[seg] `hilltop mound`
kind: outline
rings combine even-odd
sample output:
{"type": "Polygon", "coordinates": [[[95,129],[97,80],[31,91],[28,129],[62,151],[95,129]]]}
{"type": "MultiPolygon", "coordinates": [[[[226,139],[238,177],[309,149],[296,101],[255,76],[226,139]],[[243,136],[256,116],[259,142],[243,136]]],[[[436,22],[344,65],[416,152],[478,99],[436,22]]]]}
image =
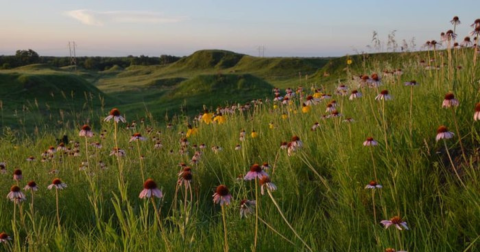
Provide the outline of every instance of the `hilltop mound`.
{"type": "Polygon", "coordinates": [[[29,71],[49,70],[53,69],[52,68],[51,66],[44,64],[40,64],[40,63],[38,64],[32,64],[19,67],[15,68],[14,69],[14,70],[29,71]]]}
{"type": "Polygon", "coordinates": [[[162,106],[165,110],[176,111],[180,108],[179,101],[185,101],[181,106],[182,110],[198,111],[204,105],[215,107],[239,102],[243,103],[250,100],[265,97],[271,92],[273,86],[267,82],[255,76],[248,74],[217,74],[213,75],[199,75],[191,79],[185,80],[163,96],[157,103],[162,106]]]}
{"type": "Polygon", "coordinates": [[[236,65],[245,55],[236,53],[230,51],[222,50],[202,50],[196,52],[191,55],[180,60],[172,64],[170,68],[175,68],[193,70],[212,69],[210,68],[219,69],[223,69],[232,67],[236,65]]]}
{"type": "Polygon", "coordinates": [[[57,74],[30,74],[8,73],[0,73],[0,95],[8,105],[8,101],[14,103],[23,102],[27,100],[50,101],[55,100],[55,97],[69,97],[73,99],[81,99],[84,103],[85,99],[85,94],[97,98],[100,96],[105,96],[102,92],[81,77],[71,74],[55,73],[57,74]]]}

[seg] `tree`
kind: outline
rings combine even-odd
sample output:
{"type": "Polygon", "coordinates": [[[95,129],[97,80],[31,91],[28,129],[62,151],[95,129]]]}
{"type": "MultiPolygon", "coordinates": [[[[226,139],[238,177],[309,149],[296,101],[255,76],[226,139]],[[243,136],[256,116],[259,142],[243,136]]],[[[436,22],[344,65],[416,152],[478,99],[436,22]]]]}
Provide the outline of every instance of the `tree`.
{"type": "Polygon", "coordinates": [[[33,49],[29,49],[27,50],[17,50],[15,55],[16,61],[17,61],[19,65],[26,65],[36,63],[38,63],[40,59],[39,54],[32,50],[33,49]]]}

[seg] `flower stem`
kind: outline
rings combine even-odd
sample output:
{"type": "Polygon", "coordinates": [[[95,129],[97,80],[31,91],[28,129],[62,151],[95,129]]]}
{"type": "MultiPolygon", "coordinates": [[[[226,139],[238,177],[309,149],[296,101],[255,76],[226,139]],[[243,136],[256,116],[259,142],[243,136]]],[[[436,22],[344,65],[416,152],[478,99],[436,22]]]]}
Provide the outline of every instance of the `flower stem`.
{"type": "Polygon", "coordinates": [[[61,228],[60,220],[59,209],[59,203],[58,188],[55,188],[56,196],[56,214],[58,226],[59,231],[61,228]]]}
{"type": "Polygon", "coordinates": [[[459,141],[459,142],[461,149],[463,158],[466,164],[468,164],[468,160],[465,153],[464,147],[462,142],[462,138],[460,134],[460,133],[456,116],[455,108],[453,107],[452,106],[452,111],[456,128],[457,133],[459,141]]]}
{"type": "Polygon", "coordinates": [[[162,222],[160,216],[160,214],[155,203],[154,197],[149,198],[151,199],[152,205],[153,205],[156,216],[157,221],[160,228],[161,234],[162,237],[165,243],[165,245],[167,249],[167,251],[172,251],[170,247],[170,245],[166,237],[166,236],[162,222]]]}
{"type": "Polygon", "coordinates": [[[375,225],[377,225],[376,209],[375,198],[375,188],[373,188],[372,191],[372,204],[373,208],[374,220],[375,225]]]}
{"type": "Polygon", "coordinates": [[[464,188],[466,188],[466,186],[463,182],[461,178],[458,173],[453,161],[449,152],[447,144],[444,138],[443,142],[444,142],[445,149],[447,153],[447,154],[452,166],[452,168],[454,171],[457,177],[464,188]]]}
{"type": "Polygon", "coordinates": [[[272,201],[276,207],[279,213],[285,222],[288,226],[293,232],[298,239],[302,242],[309,251],[313,252],[313,251],[308,245],[298,234],[288,221],[281,210],[278,204],[273,197],[270,191],[270,190],[266,189],[268,190],[266,190],[268,194],[272,200],[272,201]]]}
{"type": "Polygon", "coordinates": [[[254,240],[254,246],[253,251],[256,251],[257,246],[258,232],[258,212],[259,208],[258,193],[258,179],[256,176],[255,181],[255,195],[256,205],[255,209],[256,213],[255,227],[254,240]]]}
{"type": "Polygon", "coordinates": [[[221,203],[222,217],[224,228],[224,251],[227,252],[229,251],[229,249],[227,237],[227,228],[225,216],[225,211],[223,203],[222,205],[221,203]]]}

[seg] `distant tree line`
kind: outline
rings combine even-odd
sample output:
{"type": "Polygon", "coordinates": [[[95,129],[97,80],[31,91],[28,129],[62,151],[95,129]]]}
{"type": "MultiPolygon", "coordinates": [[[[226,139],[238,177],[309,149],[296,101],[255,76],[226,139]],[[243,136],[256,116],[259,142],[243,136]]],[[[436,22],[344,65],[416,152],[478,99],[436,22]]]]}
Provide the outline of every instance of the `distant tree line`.
{"type": "MultiPolygon", "coordinates": [[[[160,65],[169,64],[178,61],[181,57],[166,55],[162,55],[159,57],[151,57],[143,55],[137,56],[130,55],[125,57],[102,57],[98,56],[94,57],[76,57],[76,63],[78,67],[82,67],[89,70],[98,70],[100,71],[109,69],[114,66],[117,65],[123,68],[133,65],[160,65]]],[[[0,69],[8,69],[33,64],[39,63],[57,67],[63,67],[72,65],[72,61],[70,57],[39,56],[36,52],[31,49],[26,50],[17,50],[15,55],[0,55],[0,69]]]]}

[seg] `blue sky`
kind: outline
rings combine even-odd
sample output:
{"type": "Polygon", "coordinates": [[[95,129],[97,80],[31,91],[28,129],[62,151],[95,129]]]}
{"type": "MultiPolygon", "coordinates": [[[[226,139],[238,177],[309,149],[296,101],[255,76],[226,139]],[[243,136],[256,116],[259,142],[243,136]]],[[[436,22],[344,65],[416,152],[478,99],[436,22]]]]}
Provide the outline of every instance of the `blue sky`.
{"type": "Polygon", "coordinates": [[[387,34],[396,29],[396,39],[399,43],[404,39],[408,41],[415,37],[417,49],[427,40],[439,39],[439,33],[453,28],[449,22],[456,14],[463,23],[457,27],[457,32],[461,40],[471,30],[470,25],[480,14],[477,10],[478,0],[397,0],[339,0],[335,1],[291,0],[245,0],[241,1],[219,0],[138,0],[134,1],[106,0],[84,0],[80,1],[56,0],[0,0],[0,55],[12,55],[18,49],[33,49],[41,55],[68,56],[68,41],[75,41],[77,45],[76,51],[78,56],[113,56],[142,55],[157,56],[164,54],[183,56],[202,49],[223,49],[251,55],[258,55],[258,46],[265,46],[265,56],[289,56],[312,57],[339,56],[369,50],[366,46],[371,44],[372,32],[377,30],[380,40],[387,42],[387,34]]]}

